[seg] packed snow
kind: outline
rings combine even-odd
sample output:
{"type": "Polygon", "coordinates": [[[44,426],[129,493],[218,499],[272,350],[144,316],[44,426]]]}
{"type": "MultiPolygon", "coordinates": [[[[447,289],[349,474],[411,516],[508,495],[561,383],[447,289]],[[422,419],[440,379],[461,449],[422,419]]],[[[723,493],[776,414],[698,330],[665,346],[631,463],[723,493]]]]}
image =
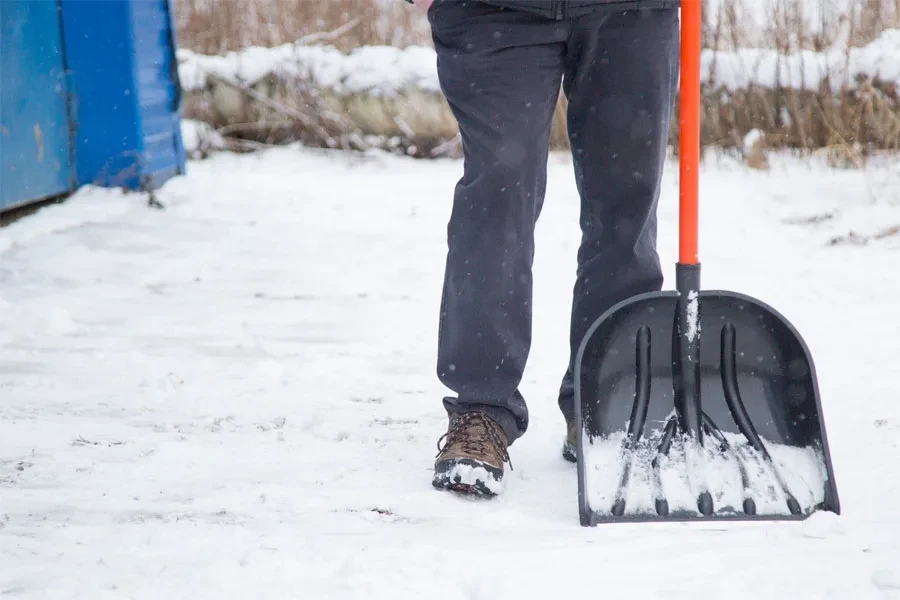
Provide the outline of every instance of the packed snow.
{"type": "Polygon", "coordinates": [[[183,146],[188,157],[191,158],[205,158],[209,153],[226,149],[227,145],[224,137],[211,125],[202,121],[191,119],[182,119],[180,128],[183,146]]]}
{"type": "MultiPolygon", "coordinates": [[[[252,47],[220,56],[204,56],[185,49],[179,50],[179,71],[183,86],[189,90],[205,88],[211,76],[241,85],[253,85],[271,74],[285,79],[305,82],[317,89],[326,89],[340,95],[364,93],[375,96],[394,96],[410,88],[436,93],[440,91],[434,49],[422,46],[402,48],[379,46],[365,46],[346,54],[330,46],[309,46],[288,44],[273,48],[252,47]]],[[[857,77],[874,78],[900,86],[900,29],[888,29],[868,46],[849,49],[839,46],[824,52],[800,51],[783,55],[774,50],[761,48],[745,48],[737,50],[705,50],[702,55],[701,78],[709,85],[730,90],[745,89],[751,84],[767,88],[782,86],[817,90],[826,79],[835,91],[845,85],[852,88],[858,84],[857,77]]]]}
{"type": "Polygon", "coordinates": [[[701,61],[701,76],[703,81],[714,87],[721,87],[732,91],[753,85],[771,89],[779,86],[799,89],[818,90],[826,81],[832,91],[837,92],[844,86],[851,88],[856,87],[861,79],[865,81],[877,78],[883,82],[900,86],[900,29],[888,29],[869,45],[859,48],[836,47],[825,52],[801,51],[784,54],[768,49],[745,48],[733,51],[704,50],[701,61]]]}
{"type": "Polygon", "coordinates": [[[824,500],[826,474],[822,455],[813,448],[801,448],[765,443],[775,465],[771,465],[740,436],[723,433],[731,446],[727,452],[719,452],[713,444],[709,451],[694,448],[689,444],[675,444],[666,457],[658,453],[658,439],[641,442],[632,452],[623,452],[624,433],[587,443],[585,453],[588,466],[585,490],[592,511],[605,518],[609,517],[612,508],[619,496],[620,475],[626,463],[631,463],[630,477],[624,490],[625,516],[656,516],[656,499],[665,499],[671,514],[681,513],[699,517],[697,497],[703,491],[711,493],[715,514],[728,517],[743,516],[744,499],[752,499],[759,515],[791,516],[787,500],[789,494],[797,500],[803,513],[807,514],[824,500]],[[653,468],[653,461],[659,456],[659,469],[653,468]]]}
{"type": "MultiPolygon", "coordinates": [[[[576,468],[560,456],[565,429],[555,400],[568,352],[568,323],[577,245],[579,204],[570,162],[564,154],[551,157],[547,198],[537,231],[533,347],[522,389],[532,411],[530,431],[510,448],[512,463],[499,498],[477,501],[434,490],[430,482],[437,441],[447,426],[435,371],[438,314],[451,192],[462,170],[460,160],[419,161],[377,153],[358,155],[285,147],[252,154],[216,153],[166,185],[156,197],[165,209],[149,207],[145,195],[86,187],[70,199],[0,229],[0,594],[25,598],[270,598],[503,599],[588,597],[855,600],[900,598],[900,408],[896,379],[900,341],[900,174],[891,160],[859,170],[833,171],[819,164],[773,155],[771,171],[752,171],[727,158],[711,156],[701,172],[701,256],[704,286],[737,290],[769,302],[793,322],[813,350],[843,515],[820,513],[801,523],[716,523],[579,526],[576,468]]],[[[660,209],[660,249],[671,289],[677,250],[677,164],[668,163],[660,209]]]]}
{"type": "Polygon", "coordinates": [[[344,53],[331,46],[308,46],[297,44],[286,44],[274,48],[252,47],[220,56],[201,55],[186,49],[179,49],[178,54],[180,78],[185,89],[192,90],[206,87],[210,75],[235,84],[252,85],[272,74],[288,79],[307,82],[316,89],[328,89],[339,94],[366,93],[370,95],[393,96],[408,87],[435,92],[440,90],[436,71],[434,49],[415,45],[404,49],[391,46],[366,46],[344,53]]]}

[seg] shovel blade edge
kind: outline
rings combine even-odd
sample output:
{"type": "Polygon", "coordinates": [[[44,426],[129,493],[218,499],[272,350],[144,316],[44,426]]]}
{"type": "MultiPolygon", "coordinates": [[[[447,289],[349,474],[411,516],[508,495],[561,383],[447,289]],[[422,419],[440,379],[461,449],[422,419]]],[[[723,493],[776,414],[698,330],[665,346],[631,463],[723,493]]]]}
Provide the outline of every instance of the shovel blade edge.
{"type": "Polygon", "coordinates": [[[699,292],[699,337],[700,407],[704,416],[704,444],[682,434],[675,419],[676,353],[673,349],[679,292],[671,291],[643,294],[615,305],[594,323],[582,341],[575,363],[575,408],[577,424],[578,493],[581,524],[589,526],[610,522],[712,520],[798,520],[820,510],[841,513],[813,360],[804,339],[782,314],[755,298],[731,291],[707,290],[699,292]]]}

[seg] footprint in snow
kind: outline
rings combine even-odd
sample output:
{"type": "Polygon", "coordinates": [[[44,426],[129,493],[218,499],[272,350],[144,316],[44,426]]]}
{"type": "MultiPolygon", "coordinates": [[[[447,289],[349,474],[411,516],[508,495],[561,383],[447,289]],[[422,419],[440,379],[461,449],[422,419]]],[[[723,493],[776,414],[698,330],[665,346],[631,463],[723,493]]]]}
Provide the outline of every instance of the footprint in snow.
{"type": "Polygon", "coordinates": [[[872,573],[871,581],[876,588],[882,591],[887,591],[900,590],[900,572],[884,569],[880,569],[872,573]]]}

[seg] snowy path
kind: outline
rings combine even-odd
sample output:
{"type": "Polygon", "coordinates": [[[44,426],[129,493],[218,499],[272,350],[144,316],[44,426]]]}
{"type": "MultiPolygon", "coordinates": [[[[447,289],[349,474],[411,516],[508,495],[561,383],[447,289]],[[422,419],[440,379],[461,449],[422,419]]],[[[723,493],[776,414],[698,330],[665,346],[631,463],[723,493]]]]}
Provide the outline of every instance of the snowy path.
{"type": "MultiPolygon", "coordinates": [[[[900,598],[900,397],[895,384],[900,364],[900,234],[857,246],[825,243],[851,229],[870,234],[900,223],[900,177],[888,171],[837,172],[791,164],[760,175],[722,164],[704,171],[701,234],[704,286],[733,289],[765,299],[791,319],[811,346],[818,371],[844,516],[821,515],[799,525],[618,525],[586,530],[578,525],[575,469],[558,456],[563,426],[554,397],[566,355],[566,329],[577,239],[577,203],[569,163],[554,157],[547,202],[538,230],[534,346],[523,390],[532,408],[533,429],[511,449],[513,464],[504,496],[490,502],[462,500],[430,488],[430,466],[445,423],[439,400],[444,391],[434,376],[436,322],[450,193],[459,171],[459,162],[417,162],[381,156],[364,159],[286,148],[255,155],[219,157],[190,165],[190,176],[171,182],[160,196],[167,210],[149,210],[141,198],[88,189],[69,202],[0,230],[0,595],[27,598],[510,598],[744,598],[839,599],[900,598]],[[816,225],[787,224],[786,219],[822,214],[837,207],[839,214],[816,225]]],[[[667,177],[660,242],[668,276],[673,273],[677,192],[674,163],[667,177]]]]}

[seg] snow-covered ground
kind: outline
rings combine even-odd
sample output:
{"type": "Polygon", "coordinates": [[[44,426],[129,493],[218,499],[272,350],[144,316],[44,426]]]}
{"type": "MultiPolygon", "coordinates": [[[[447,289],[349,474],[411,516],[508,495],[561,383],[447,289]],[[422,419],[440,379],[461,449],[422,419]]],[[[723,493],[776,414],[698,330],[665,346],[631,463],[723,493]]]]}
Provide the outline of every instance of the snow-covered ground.
{"type": "MultiPolygon", "coordinates": [[[[170,182],[159,196],[165,210],[149,209],[143,196],[86,188],[70,200],[0,230],[0,594],[24,598],[455,598],[789,598],[795,600],[900,598],[900,397],[896,384],[900,352],[900,232],[900,173],[892,166],[837,172],[787,159],[774,161],[771,172],[751,172],[726,160],[712,161],[702,171],[701,242],[704,287],[734,289],[764,299],[789,317],[812,346],[844,514],[822,514],[795,524],[612,525],[583,529],[578,522],[575,468],[559,456],[563,425],[554,398],[567,353],[567,324],[578,234],[576,193],[566,158],[552,158],[548,196],[538,228],[534,346],[523,387],[533,414],[530,433],[511,448],[513,464],[503,496],[490,501],[465,500],[430,488],[430,469],[445,422],[439,400],[445,392],[434,376],[438,306],[451,193],[461,168],[458,161],[420,162],[386,155],[348,156],[291,147],[243,156],[224,154],[190,165],[189,175],[170,182]]],[[[669,276],[675,269],[677,200],[676,167],[671,163],[662,202],[660,246],[669,276]]]]}

